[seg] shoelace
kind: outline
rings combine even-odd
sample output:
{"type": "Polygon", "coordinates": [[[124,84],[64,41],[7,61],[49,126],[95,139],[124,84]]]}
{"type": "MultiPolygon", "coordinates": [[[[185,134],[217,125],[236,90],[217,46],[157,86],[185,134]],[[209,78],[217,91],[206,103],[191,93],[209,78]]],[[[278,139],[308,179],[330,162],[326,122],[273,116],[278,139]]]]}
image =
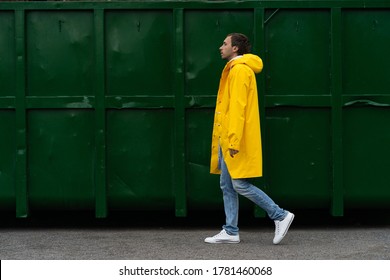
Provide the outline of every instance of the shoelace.
{"type": "Polygon", "coordinates": [[[279,221],[275,221],[275,235],[279,233],[279,226],[280,222],[279,221]]]}
{"type": "Polygon", "coordinates": [[[224,231],[221,231],[221,232],[217,234],[214,236],[212,237],[215,238],[221,236],[224,234],[224,231]]]}

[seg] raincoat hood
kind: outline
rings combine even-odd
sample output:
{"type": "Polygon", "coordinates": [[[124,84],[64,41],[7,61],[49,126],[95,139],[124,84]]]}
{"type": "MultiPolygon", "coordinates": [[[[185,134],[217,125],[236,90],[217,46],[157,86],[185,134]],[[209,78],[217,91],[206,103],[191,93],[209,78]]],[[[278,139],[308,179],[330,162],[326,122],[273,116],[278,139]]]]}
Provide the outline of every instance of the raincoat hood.
{"type": "Polygon", "coordinates": [[[244,55],[230,61],[228,64],[232,67],[237,64],[244,64],[248,66],[257,74],[261,72],[263,68],[263,63],[260,57],[256,55],[252,54],[244,54],[244,55]]]}

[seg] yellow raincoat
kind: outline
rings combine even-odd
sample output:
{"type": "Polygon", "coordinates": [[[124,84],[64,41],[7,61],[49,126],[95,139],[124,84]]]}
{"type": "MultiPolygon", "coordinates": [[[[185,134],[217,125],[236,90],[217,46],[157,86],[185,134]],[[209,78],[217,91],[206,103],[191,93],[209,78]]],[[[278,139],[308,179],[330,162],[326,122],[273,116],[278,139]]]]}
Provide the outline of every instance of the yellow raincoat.
{"type": "Polygon", "coordinates": [[[262,176],[262,156],[258,97],[255,73],[260,73],[263,67],[261,58],[252,54],[246,54],[229,61],[223,69],[220,81],[216,105],[212,138],[212,144],[210,172],[214,174],[220,174],[218,163],[218,147],[221,146],[223,156],[230,174],[233,179],[260,177],[262,176]],[[232,158],[229,153],[229,148],[240,151],[232,158]]]}

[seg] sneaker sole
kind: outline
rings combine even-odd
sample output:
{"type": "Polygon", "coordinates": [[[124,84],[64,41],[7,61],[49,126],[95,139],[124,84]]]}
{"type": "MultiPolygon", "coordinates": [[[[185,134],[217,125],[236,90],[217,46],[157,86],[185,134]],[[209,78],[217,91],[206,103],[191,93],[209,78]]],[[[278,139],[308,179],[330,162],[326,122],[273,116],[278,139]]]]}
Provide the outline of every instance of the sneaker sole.
{"type": "Polygon", "coordinates": [[[279,242],[273,244],[277,245],[278,244],[283,240],[287,233],[289,229],[289,228],[293,221],[295,217],[295,215],[291,213],[292,215],[292,217],[287,227],[286,228],[285,232],[283,233],[282,238],[279,242]]]}
{"type": "Polygon", "coordinates": [[[240,243],[240,240],[236,241],[222,240],[220,241],[215,241],[213,242],[205,241],[205,243],[212,244],[235,244],[240,243]]]}

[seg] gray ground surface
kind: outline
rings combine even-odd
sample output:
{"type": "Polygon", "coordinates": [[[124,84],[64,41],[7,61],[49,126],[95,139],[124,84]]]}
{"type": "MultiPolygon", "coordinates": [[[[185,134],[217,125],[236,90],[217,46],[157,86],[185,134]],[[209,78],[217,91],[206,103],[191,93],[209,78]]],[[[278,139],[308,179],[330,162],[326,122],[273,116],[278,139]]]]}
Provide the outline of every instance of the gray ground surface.
{"type": "Polygon", "coordinates": [[[390,227],[360,228],[292,228],[280,245],[272,245],[273,230],[269,229],[241,229],[241,236],[242,242],[238,244],[207,244],[203,242],[204,237],[217,233],[209,229],[196,228],[190,229],[163,229],[159,228],[115,229],[0,229],[0,259],[162,259],[288,259],[336,259],[390,259],[390,227]]]}
{"type": "Polygon", "coordinates": [[[66,259],[116,260],[137,259],[164,259],[168,260],[183,259],[205,260],[212,259],[258,259],[281,260],[341,260],[345,259],[360,260],[390,260],[390,224],[386,223],[378,224],[367,224],[356,222],[317,223],[315,224],[294,222],[288,234],[280,245],[272,245],[274,230],[272,222],[257,219],[243,222],[240,229],[241,244],[207,244],[203,242],[205,237],[216,234],[220,229],[218,224],[212,225],[208,222],[204,225],[198,220],[194,222],[171,222],[163,225],[157,221],[146,223],[123,224],[119,223],[109,224],[89,224],[83,225],[83,221],[76,223],[63,223],[57,219],[55,223],[41,221],[37,224],[24,223],[3,223],[0,227],[0,259],[66,259]]]}

